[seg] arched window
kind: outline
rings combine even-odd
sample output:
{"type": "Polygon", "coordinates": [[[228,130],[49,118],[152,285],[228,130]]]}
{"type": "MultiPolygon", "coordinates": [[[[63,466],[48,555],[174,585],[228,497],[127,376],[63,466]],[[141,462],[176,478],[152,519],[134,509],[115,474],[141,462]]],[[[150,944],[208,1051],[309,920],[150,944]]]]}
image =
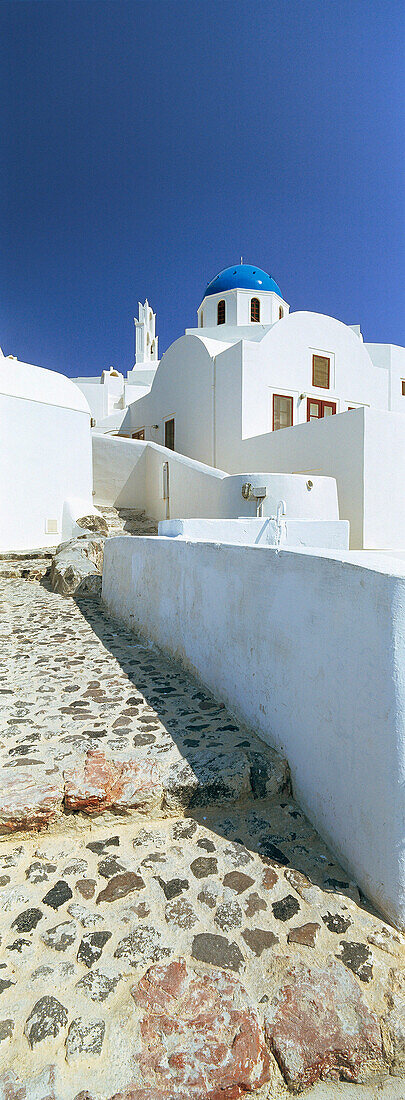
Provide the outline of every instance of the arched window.
{"type": "Polygon", "coordinates": [[[284,315],[283,307],[280,306],[279,309],[279,319],[282,319],[284,315]]]}
{"type": "Polygon", "coordinates": [[[217,313],[217,325],[225,324],[225,300],[221,300],[218,302],[217,313]]]}
{"type": "Polygon", "coordinates": [[[256,298],[252,298],[251,301],[250,314],[250,318],[251,322],[260,322],[260,301],[256,298]]]}

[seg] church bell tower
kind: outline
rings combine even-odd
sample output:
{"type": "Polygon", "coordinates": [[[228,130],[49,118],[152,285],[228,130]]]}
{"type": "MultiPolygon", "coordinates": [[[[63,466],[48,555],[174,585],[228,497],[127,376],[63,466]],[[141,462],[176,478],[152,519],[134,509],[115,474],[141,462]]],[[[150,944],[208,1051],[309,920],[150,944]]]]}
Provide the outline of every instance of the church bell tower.
{"type": "Polygon", "coordinates": [[[152,310],[146,298],[144,305],[139,302],[139,318],[134,318],[135,330],[135,365],[138,366],[144,364],[158,361],[158,339],[156,335],[156,315],[152,310]]]}

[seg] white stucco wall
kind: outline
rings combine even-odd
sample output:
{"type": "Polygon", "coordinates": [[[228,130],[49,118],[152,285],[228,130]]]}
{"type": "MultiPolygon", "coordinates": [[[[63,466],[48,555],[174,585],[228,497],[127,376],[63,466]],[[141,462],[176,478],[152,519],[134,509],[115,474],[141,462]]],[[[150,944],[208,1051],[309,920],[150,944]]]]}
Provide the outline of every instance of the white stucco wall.
{"type": "Polygon", "coordinates": [[[108,371],[104,371],[100,377],[79,377],[73,380],[85,397],[90,409],[91,415],[95,420],[97,425],[102,424],[112,416],[121,413],[117,419],[117,427],[121,424],[124,418],[127,406],[149,393],[156,369],[150,370],[135,367],[128,375],[127,382],[121,373],[112,374],[108,371]]]}
{"type": "Polygon", "coordinates": [[[402,415],[362,408],[341,415],[323,419],[242,441],[228,468],[236,470],[258,464],[265,469],[336,477],[340,518],[349,520],[351,534],[350,545],[352,549],[405,549],[405,422],[402,415]]]}
{"type": "Polygon", "coordinates": [[[225,472],[208,466],[151,443],[140,441],[106,437],[93,432],[93,458],[95,503],[143,509],[154,519],[203,517],[220,518],[232,518],[240,516],[256,516],[256,501],[242,498],[242,485],[248,480],[253,487],[266,488],[266,495],[262,507],[263,517],[276,515],[279,502],[285,501],[287,518],[318,521],[335,521],[339,519],[336,482],[333,478],[299,476],[290,474],[254,472],[228,476],[225,472]],[[169,500],[163,497],[163,468],[166,463],[169,469],[169,500]]]}
{"type": "Polygon", "coordinates": [[[94,504],[105,504],[144,510],[146,506],[146,447],[142,442],[134,440],[129,441],[118,438],[105,436],[93,431],[92,436],[94,504]]]}
{"type": "Polygon", "coordinates": [[[153,539],[115,539],[106,544],[102,592],[109,610],[142,635],[184,661],[210,689],[268,741],[288,756],[295,793],[307,814],[365,892],[389,920],[405,925],[404,775],[405,760],[405,576],[388,557],[382,567],[380,555],[369,555],[367,569],[358,555],[277,552],[266,547],[219,546],[160,537],[153,539]]]}
{"type": "MultiPolygon", "coordinates": [[[[229,471],[244,471],[234,475],[236,488],[231,491],[229,478],[213,491],[213,469],[151,444],[147,468],[152,472],[146,489],[136,489],[136,476],[130,472],[135,463],[133,447],[145,448],[143,443],[105,440],[104,446],[114,443],[116,451],[100,450],[101,444],[95,443],[95,483],[98,499],[102,499],[102,469],[108,482],[108,500],[114,496],[136,508],[138,498],[156,519],[166,519],[160,488],[162,463],[169,460],[171,493],[170,517],[230,517],[254,514],[254,506],[245,507],[241,497],[241,484],[245,481],[268,486],[268,495],[263,508],[263,515],[274,515],[279,499],[286,499],[288,517],[329,520],[339,518],[350,522],[350,549],[405,550],[405,438],[404,421],[401,415],[362,408],[337,416],[243,440],[235,448],[229,471]],[[301,475],[283,483],[274,477],[275,473],[301,475]],[[194,491],[197,467],[201,467],[199,492],[194,491]],[[306,486],[308,480],[313,481],[313,489],[308,494],[306,486]],[[115,468],[118,472],[117,486],[113,477],[115,468]]],[[[221,477],[226,478],[222,464],[221,477]]]]}
{"type": "Polygon", "coordinates": [[[371,344],[367,343],[366,346],[372,360],[375,364],[387,372],[388,376],[389,396],[388,408],[399,413],[405,413],[405,395],[402,394],[402,381],[405,381],[405,348],[400,346],[389,344],[385,345],[381,344],[371,344]]]}
{"type": "Polygon", "coordinates": [[[72,381],[57,373],[0,356],[0,550],[23,550],[54,545],[71,536],[73,519],[92,511],[92,462],[89,408],[83,395],[72,381]],[[57,531],[47,532],[47,520],[56,521],[57,531]]]}
{"type": "Polygon", "coordinates": [[[141,428],[145,429],[145,439],[164,445],[164,420],[175,417],[175,451],[204,463],[213,463],[213,380],[214,360],[203,341],[195,336],[183,336],[173,344],[163,356],[160,363],[150,393],[130,406],[121,429],[126,434],[141,428]],[[157,430],[152,426],[158,424],[157,430]]]}
{"type": "Polygon", "coordinates": [[[244,439],[234,451],[233,458],[229,465],[230,470],[246,468],[255,461],[264,469],[306,474],[311,478],[316,474],[336,477],[338,493],[339,517],[350,521],[350,545],[353,550],[363,548],[364,510],[364,429],[365,410],[360,409],[342,415],[326,418],[252,438],[244,439]]]}
{"type": "Polygon", "coordinates": [[[365,547],[384,549],[388,547],[405,550],[405,422],[403,415],[392,413],[377,414],[373,409],[365,409],[364,414],[364,528],[363,543],[365,547]]]}
{"type": "Polygon", "coordinates": [[[216,543],[247,545],[265,545],[279,549],[287,547],[313,547],[337,550],[349,550],[349,524],[345,521],[320,521],[305,519],[241,518],[233,519],[184,519],[168,520],[159,522],[158,534],[163,536],[184,539],[195,542],[208,541],[216,543]]]}
{"type": "Polygon", "coordinates": [[[225,313],[226,325],[233,326],[251,326],[251,304],[252,298],[258,299],[260,304],[260,325],[270,325],[276,323],[279,319],[279,309],[282,308],[285,316],[289,311],[289,305],[276,293],[272,291],[266,291],[243,289],[235,289],[213,294],[204,298],[198,310],[198,327],[207,328],[217,327],[218,303],[225,300],[225,313]]]}
{"type": "Polygon", "coordinates": [[[156,520],[165,519],[167,515],[166,501],[163,496],[163,465],[169,461],[170,515],[175,516],[220,516],[220,490],[222,479],[226,477],[225,473],[184,457],[157,445],[140,441],[111,438],[93,433],[93,461],[95,502],[123,507],[143,509],[156,520]]]}
{"type": "Polygon", "coordinates": [[[388,393],[387,372],[374,365],[364,344],[350,327],[331,317],[311,312],[294,312],[274,326],[265,335],[259,345],[246,344],[243,361],[242,422],[242,438],[272,430],[272,402],[274,393],[289,394],[293,397],[293,424],[307,422],[307,397],[313,397],[335,402],[337,413],[347,410],[348,405],[369,405],[378,409],[388,409],[388,393]],[[312,354],[324,355],[330,359],[330,389],[312,387],[312,354]]]}
{"type": "MultiPolygon", "coordinates": [[[[390,407],[389,372],[384,363],[374,364],[360,336],[350,327],[333,318],[311,312],[296,312],[269,326],[233,324],[194,330],[174,343],[162,357],[150,394],[130,406],[122,427],[125,434],[144,427],[145,438],[164,444],[164,419],[175,417],[175,450],[183,454],[224,469],[236,469],[240,458],[240,445],[245,439],[273,431],[273,394],[290,395],[293,399],[293,424],[307,422],[307,401],[310,397],[334,402],[337,413],[359,405],[385,410],[390,407]],[[330,358],[330,388],[326,389],[312,387],[312,358],[315,353],[330,358]]],[[[235,291],[228,294],[242,295],[249,292],[235,291]]],[[[253,458],[253,464],[257,469],[259,458],[253,458]]]]}
{"type": "Polygon", "coordinates": [[[96,379],[88,380],[79,378],[75,381],[83,394],[90,408],[91,415],[97,422],[102,420],[108,416],[111,410],[109,409],[108,388],[100,383],[100,379],[96,379]]]}

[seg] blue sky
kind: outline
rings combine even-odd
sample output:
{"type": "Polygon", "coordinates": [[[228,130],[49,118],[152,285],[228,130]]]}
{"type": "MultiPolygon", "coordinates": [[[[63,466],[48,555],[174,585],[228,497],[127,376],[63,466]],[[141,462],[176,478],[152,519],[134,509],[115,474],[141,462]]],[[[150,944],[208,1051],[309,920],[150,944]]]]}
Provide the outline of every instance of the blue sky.
{"type": "Polygon", "coordinates": [[[160,353],[195,320],[207,280],[242,256],[273,274],[292,309],[312,309],[361,325],[366,341],[405,343],[404,300],[404,82],[405,6],[395,0],[176,0],[2,0],[0,7],[0,343],[5,353],[70,374],[95,374],[112,364],[125,371],[133,365],[133,315],[146,295],[157,313],[160,353]]]}

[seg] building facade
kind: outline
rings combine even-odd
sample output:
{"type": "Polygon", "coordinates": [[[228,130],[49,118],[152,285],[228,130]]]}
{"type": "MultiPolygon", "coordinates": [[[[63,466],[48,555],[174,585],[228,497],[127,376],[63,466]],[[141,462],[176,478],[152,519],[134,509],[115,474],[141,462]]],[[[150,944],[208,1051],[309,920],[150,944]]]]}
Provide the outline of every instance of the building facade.
{"type": "Polygon", "coordinates": [[[229,470],[237,469],[243,440],[362,407],[405,413],[405,349],[388,345],[365,344],[358,325],[348,326],[334,318],[311,312],[291,312],[276,282],[265,272],[246,263],[224,270],[209,283],[197,312],[198,324],[170,346],[159,363],[150,391],[131,404],[122,419],[118,434],[129,437],[154,441],[195,459],[229,470]]]}

